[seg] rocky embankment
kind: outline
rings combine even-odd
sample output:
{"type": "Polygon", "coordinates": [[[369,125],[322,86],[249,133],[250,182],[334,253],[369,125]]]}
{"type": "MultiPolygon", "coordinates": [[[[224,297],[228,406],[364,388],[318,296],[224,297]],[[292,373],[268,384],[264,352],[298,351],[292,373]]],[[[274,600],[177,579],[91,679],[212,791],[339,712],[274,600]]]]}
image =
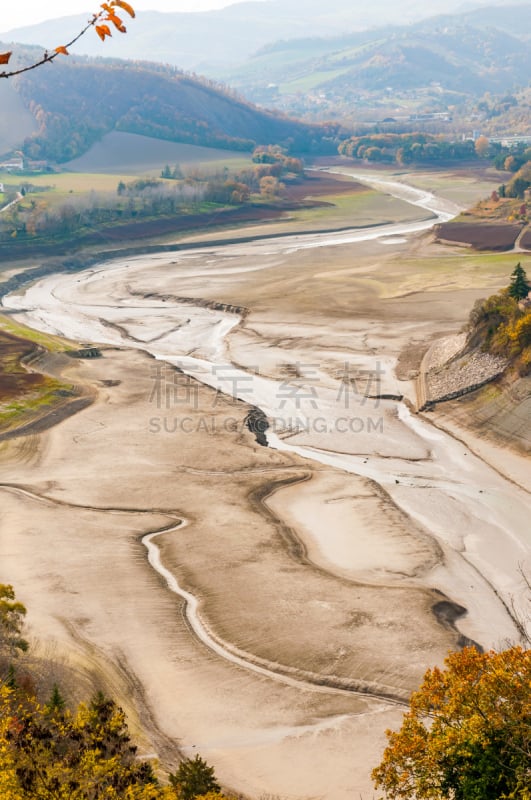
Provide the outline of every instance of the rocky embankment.
{"type": "Polygon", "coordinates": [[[439,339],[429,348],[423,360],[418,381],[418,405],[420,411],[428,409],[437,403],[458,398],[480,388],[503,374],[509,362],[506,358],[478,350],[464,351],[466,340],[466,334],[460,334],[439,339]]]}

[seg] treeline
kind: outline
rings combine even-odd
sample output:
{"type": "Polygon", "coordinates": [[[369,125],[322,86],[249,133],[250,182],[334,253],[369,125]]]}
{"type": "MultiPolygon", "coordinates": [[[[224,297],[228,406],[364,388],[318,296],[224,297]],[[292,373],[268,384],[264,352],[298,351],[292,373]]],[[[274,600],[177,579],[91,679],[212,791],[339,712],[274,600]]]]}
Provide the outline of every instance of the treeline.
{"type": "Polygon", "coordinates": [[[301,175],[304,171],[304,165],[301,159],[290,156],[278,145],[268,145],[266,146],[260,146],[255,149],[252,156],[252,161],[257,164],[270,165],[268,171],[262,174],[279,176],[284,173],[292,173],[296,175],[301,175]]]}
{"type": "Polygon", "coordinates": [[[166,67],[147,63],[73,58],[55,63],[52,68],[31,71],[14,79],[13,84],[38,124],[38,131],[24,141],[23,150],[26,158],[60,163],[69,161],[85,152],[108,132],[118,130],[178,142],[250,152],[258,144],[274,141],[281,143],[292,152],[333,152],[337,150],[339,126],[333,124],[313,125],[262,110],[211,83],[166,67]]]}
{"type": "Polygon", "coordinates": [[[498,143],[491,142],[483,135],[475,141],[471,139],[452,141],[441,135],[415,132],[413,133],[377,133],[350,137],[339,144],[338,151],[341,155],[370,162],[404,165],[448,163],[449,162],[490,160],[497,169],[513,172],[513,176],[506,184],[502,184],[498,190],[501,197],[523,198],[525,193],[531,186],[531,148],[521,145],[514,147],[505,147],[498,143]]]}
{"type": "Polygon", "coordinates": [[[136,746],[131,741],[124,713],[115,702],[99,692],[87,703],[74,704],[72,709],[56,683],[44,698],[45,687],[26,655],[29,644],[21,637],[26,609],[16,598],[12,586],[0,584],[0,796],[5,800],[95,800],[100,797],[109,800],[193,800],[206,797],[210,800],[233,800],[224,795],[211,767],[198,755],[193,759],[184,759],[175,772],[162,782],[155,763],[139,757],[136,746]]]}
{"type": "Polygon", "coordinates": [[[495,165],[498,169],[511,172],[513,175],[509,181],[499,187],[499,194],[503,197],[518,198],[523,199],[527,190],[531,188],[531,147],[518,146],[518,147],[509,149],[505,148],[497,154],[494,160],[495,165]]]}
{"type": "Polygon", "coordinates": [[[395,133],[383,133],[355,136],[345,140],[339,146],[339,153],[343,155],[372,162],[395,163],[400,165],[444,162],[458,160],[469,161],[477,158],[474,141],[469,140],[449,142],[443,135],[436,135],[418,132],[401,134],[395,133]]]}
{"type": "MultiPolygon", "coordinates": [[[[260,163],[235,173],[223,168],[212,174],[201,174],[199,170],[190,167],[185,175],[178,165],[164,167],[160,179],[149,178],[133,180],[127,183],[120,181],[114,194],[89,193],[83,196],[74,196],[66,202],[53,204],[53,193],[50,200],[32,196],[32,185],[26,183],[25,199],[0,216],[0,241],[19,239],[25,242],[29,240],[63,238],[118,224],[149,219],[210,212],[217,206],[239,206],[254,202],[276,202],[282,197],[288,181],[299,180],[305,175],[302,161],[288,156],[279,147],[269,146],[263,150],[275,154],[275,159],[266,163],[260,163]]],[[[255,152],[260,161],[261,149],[255,152]]]]}

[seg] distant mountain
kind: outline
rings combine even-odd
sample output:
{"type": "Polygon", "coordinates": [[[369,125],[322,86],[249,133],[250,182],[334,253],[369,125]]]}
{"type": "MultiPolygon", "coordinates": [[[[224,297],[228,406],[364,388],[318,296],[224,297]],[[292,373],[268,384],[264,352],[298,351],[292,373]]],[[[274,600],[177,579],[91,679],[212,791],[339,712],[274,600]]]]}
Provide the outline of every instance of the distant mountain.
{"type": "MultiPolygon", "coordinates": [[[[302,151],[322,148],[326,130],[259,109],[208,81],[188,76],[172,68],[149,63],[71,57],[26,73],[10,81],[10,85],[15,91],[6,100],[8,111],[11,103],[21,104],[21,99],[38,125],[38,131],[25,140],[23,150],[30,159],[66,162],[84,153],[95,142],[111,131],[134,133],[170,141],[220,148],[249,151],[257,144],[280,143],[302,151]]],[[[31,58],[31,53],[18,53],[18,59],[31,58]]],[[[21,130],[21,139],[30,132],[21,130]]]]}
{"type": "Polygon", "coordinates": [[[528,38],[531,34],[531,4],[503,9],[488,8],[459,15],[445,15],[408,26],[392,26],[331,38],[318,38],[277,42],[264,47],[240,67],[223,73],[223,79],[256,101],[274,105],[288,95],[307,96],[310,92],[322,99],[331,98],[338,104],[364,92],[421,92],[428,87],[435,96],[452,95],[454,103],[469,96],[481,96],[487,91],[499,93],[509,92],[528,85],[531,72],[531,54],[528,38]]]}
{"type": "MultiPolygon", "coordinates": [[[[259,48],[278,39],[305,38],[315,36],[332,36],[383,25],[413,23],[436,14],[468,10],[481,7],[481,0],[465,3],[461,0],[398,0],[373,0],[369,4],[348,0],[264,0],[260,2],[241,2],[221,10],[197,13],[177,13],[139,12],[136,20],[129,23],[127,36],[115,35],[112,42],[101,43],[95,35],[85,35],[73,49],[74,53],[155,61],[198,71],[216,78],[217,69],[242,62],[259,48]]],[[[52,20],[38,25],[16,29],[0,35],[3,40],[39,45],[50,48],[68,41],[90,17],[89,13],[52,20]]],[[[505,7],[515,4],[515,0],[490,0],[490,5],[505,7]]],[[[523,7],[529,0],[521,0],[523,7]]],[[[520,27],[516,18],[514,24],[520,27]]]]}
{"type": "MultiPolygon", "coordinates": [[[[531,40],[531,7],[528,3],[516,4],[511,0],[508,6],[502,7],[490,5],[460,15],[463,22],[478,28],[492,28],[509,33],[511,35],[528,41],[531,40]]],[[[440,20],[445,20],[441,15],[440,20]]]]}

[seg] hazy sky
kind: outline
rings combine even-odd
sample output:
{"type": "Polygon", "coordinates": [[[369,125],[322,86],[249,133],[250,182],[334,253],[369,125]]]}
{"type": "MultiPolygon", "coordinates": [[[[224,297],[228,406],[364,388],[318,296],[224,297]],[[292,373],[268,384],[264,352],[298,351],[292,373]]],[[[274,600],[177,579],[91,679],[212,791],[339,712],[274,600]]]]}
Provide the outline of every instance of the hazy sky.
{"type": "MultiPolygon", "coordinates": [[[[18,0],[8,3],[2,0],[2,7],[0,11],[0,31],[7,31],[13,28],[25,26],[52,18],[85,12],[94,12],[98,10],[101,0],[47,0],[18,0]]],[[[225,7],[239,0],[129,0],[130,4],[138,11],[145,10],[155,10],[168,12],[187,11],[199,11],[225,7]]]]}

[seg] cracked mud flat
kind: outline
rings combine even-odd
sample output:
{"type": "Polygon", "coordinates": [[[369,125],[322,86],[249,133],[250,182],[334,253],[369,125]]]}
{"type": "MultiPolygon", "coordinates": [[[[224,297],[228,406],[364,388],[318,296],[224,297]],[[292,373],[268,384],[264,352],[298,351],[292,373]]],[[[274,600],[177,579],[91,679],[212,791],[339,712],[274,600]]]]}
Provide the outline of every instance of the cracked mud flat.
{"type": "Polygon", "coordinates": [[[371,797],[370,767],[378,762],[386,727],[398,725],[402,705],[429,665],[441,662],[447,650],[471,639],[486,647],[517,636],[507,606],[519,603],[518,564],[529,558],[528,495],[473,455],[465,446],[412,415],[403,403],[366,400],[367,383],[377,360],[383,369],[380,393],[410,395],[411,387],[393,376],[397,356],[411,338],[455,330],[478,286],[451,292],[428,287],[426,304],[406,298],[382,300],[380,269],[396,249],[407,253],[414,225],[393,226],[394,244],[383,249],[377,237],[364,241],[359,231],[331,247],[324,237],[306,237],[130,260],[72,276],[53,276],[6,302],[33,326],[110,346],[99,361],[72,366],[72,376],[100,388],[94,405],[42,435],[4,443],[0,452],[2,578],[14,583],[28,606],[34,634],[82,657],[90,653],[134,676],[140,689],[135,702],[151,712],[153,745],[162,754],[168,736],[186,753],[202,752],[225,784],[257,796],[265,791],[291,797],[371,797]],[[263,409],[272,422],[269,448],[260,447],[244,426],[248,403],[263,409]],[[279,395],[279,387],[303,380],[304,366],[312,365],[318,395],[301,404],[279,395]],[[347,361],[356,376],[349,409],[338,399],[347,361]],[[374,429],[342,433],[340,419],[374,419],[374,429]],[[211,306],[222,303],[249,308],[245,320],[211,306]],[[181,297],[204,298],[207,308],[177,301],[181,297]],[[164,363],[177,364],[185,373],[174,372],[164,363]]]}

